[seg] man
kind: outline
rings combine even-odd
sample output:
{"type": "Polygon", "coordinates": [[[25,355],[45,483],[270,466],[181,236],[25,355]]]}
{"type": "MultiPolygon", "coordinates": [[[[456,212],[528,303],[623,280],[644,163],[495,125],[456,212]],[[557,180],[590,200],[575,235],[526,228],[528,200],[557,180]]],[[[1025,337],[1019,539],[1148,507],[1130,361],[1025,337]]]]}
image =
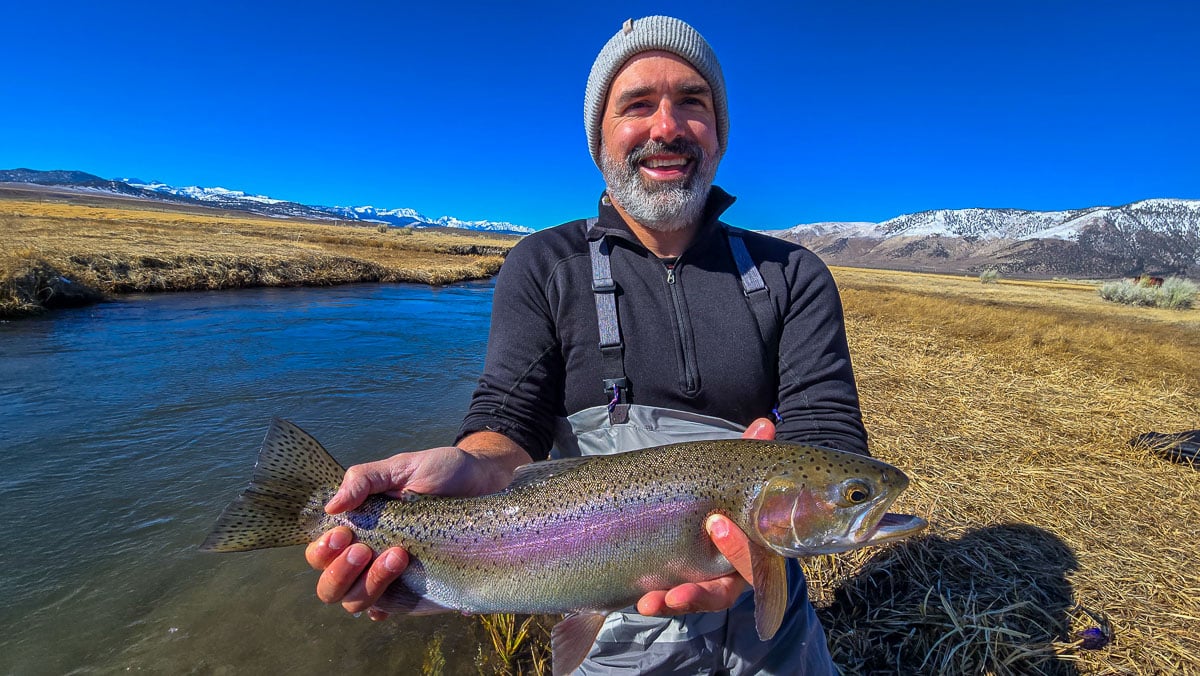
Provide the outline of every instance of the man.
{"type": "MultiPolygon", "coordinates": [[[[711,184],[727,143],[729,123],[723,73],[708,43],[686,23],[665,16],[628,21],[598,54],[585,93],[585,126],[590,149],[607,185],[596,219],[576,221],[528,236],[513,249],[498,276],[486,365],[456,446],[403,454],[352,468],[326,510],[334,514],[356,506],[370,493],[482,494],[503,488],[518,465],[549,456],[620,452],[672,441],[723,436],[778,437],[866,453],[866,445],[838,295],[828,270],[812,253],[788,242],[730,228],[717,219],[734,199],[711,184]],[[760,417],[775,411],[778,429],[760,417]]],[[[706,526],[716,545],[742,574],[646,594],[633,609],[610,616],[579,672],[587,674],[619,670],[660,673],[836,673],[796,562],[789,563],[790,606],[782,628],[771,642],[759,642],[754,629],[745,536],[730,520],[714,515],[706,526]]],[[[324,571],[318,584],[318,597],[379,619],[383,614],[369,607],[407,565],[407,554],[396,548],[378,555],[338,528],[308,547],[309,564],[324,571]]]]}

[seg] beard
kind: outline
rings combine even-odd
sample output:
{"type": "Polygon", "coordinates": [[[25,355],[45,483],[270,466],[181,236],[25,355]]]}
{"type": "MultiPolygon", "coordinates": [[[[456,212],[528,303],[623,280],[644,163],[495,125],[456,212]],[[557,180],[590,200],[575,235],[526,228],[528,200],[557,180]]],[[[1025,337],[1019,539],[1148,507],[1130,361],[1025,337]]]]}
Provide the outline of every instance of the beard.
{"type": "Polygon", "coordinates": [[[697,223],[702,215],[717,168],[719,157],[707,155],[698,143],[680,138],[667,143],[649,140],[633,148],[623,162],[613,158],[602,143],[600,151],[600,167],[610,198],[616,203],[637,223],[653,230],[664,232],[678,231],[697,223]],[[679,154],[688,157],[695,166],[689,175],[677,181],[665,182],[648,181],[642,177],[639,168],[642,160],[659,153],[679,154]]]}

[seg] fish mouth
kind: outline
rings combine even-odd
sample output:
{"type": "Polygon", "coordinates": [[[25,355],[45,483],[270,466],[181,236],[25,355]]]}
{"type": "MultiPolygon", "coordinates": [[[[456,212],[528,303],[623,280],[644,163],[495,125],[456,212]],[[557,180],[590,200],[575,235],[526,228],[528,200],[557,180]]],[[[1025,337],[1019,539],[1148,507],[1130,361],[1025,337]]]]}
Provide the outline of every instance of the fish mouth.
{"type": "Polygon", "coordinates": [[[865,538],[860,541],[862,545],[874,545],[901,539],[925,530],[928,526],[928,521],[923,518],[913,515],[890,513],[885,513],[865,538]]]}

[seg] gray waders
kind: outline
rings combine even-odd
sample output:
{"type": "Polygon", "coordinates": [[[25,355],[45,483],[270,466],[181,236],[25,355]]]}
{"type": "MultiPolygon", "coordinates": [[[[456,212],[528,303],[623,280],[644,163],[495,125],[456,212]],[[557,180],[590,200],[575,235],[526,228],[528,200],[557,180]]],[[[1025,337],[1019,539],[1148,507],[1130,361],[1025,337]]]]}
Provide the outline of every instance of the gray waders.
{"type": "MultiPolygon", "coordinates": [[[[586,675],[618,673],[767,675],[800,674],[811,676],[837,675],[823,630],[808,599],[806,582],[797,560],[787,560],[789,604],[781,628],[771,641],[760,641],[755,627],[752,589],[746,592],[726,611],[667,617],[641,616],[633,606],[608,616],[589,654],[575,674],[586,675]]],[[[611,399],[610,404],[586,409],[558,421],[553,457],[608,454],[665,444],[704,439],[740,437],[745,428],[723,419],[675,410],[630,404],[621,355],[622,349],[606,240],[591,242],[593,280],[601,338],[600,347],[606,363],[604,387],[611,399]]],[[[729,238],[744,289],[766,341],[773,337],[768,318],[765,286],[737,231],[731,231],[729,238]]]]}

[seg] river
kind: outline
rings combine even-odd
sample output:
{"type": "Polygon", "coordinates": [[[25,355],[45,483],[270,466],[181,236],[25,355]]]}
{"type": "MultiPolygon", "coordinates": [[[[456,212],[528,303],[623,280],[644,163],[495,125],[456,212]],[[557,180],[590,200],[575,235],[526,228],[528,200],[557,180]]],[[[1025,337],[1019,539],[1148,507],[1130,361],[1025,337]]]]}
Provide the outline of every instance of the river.
{"type": "Polygon", "coordinates": [[[454,615],[372,622],[323,605],[315,596],[316,573],[306,567],[301,547],[234,554],[201,553],[197,548],[221,510],[246,484],[271,417],[287,418],[314,435],[345,465],[451,442],[482,366],[492,295],[490,282],[437,288],[412,285],[357,285],[319,289],[268,289],[130,296],[114,302],[0,324],[0,492],[8,525],[0,555],[0,672],[25,674],[102,673],[418,673],[428,648],[441,640],[448,673],[472,671],[478,636],[474,621],[454,615]]]}

